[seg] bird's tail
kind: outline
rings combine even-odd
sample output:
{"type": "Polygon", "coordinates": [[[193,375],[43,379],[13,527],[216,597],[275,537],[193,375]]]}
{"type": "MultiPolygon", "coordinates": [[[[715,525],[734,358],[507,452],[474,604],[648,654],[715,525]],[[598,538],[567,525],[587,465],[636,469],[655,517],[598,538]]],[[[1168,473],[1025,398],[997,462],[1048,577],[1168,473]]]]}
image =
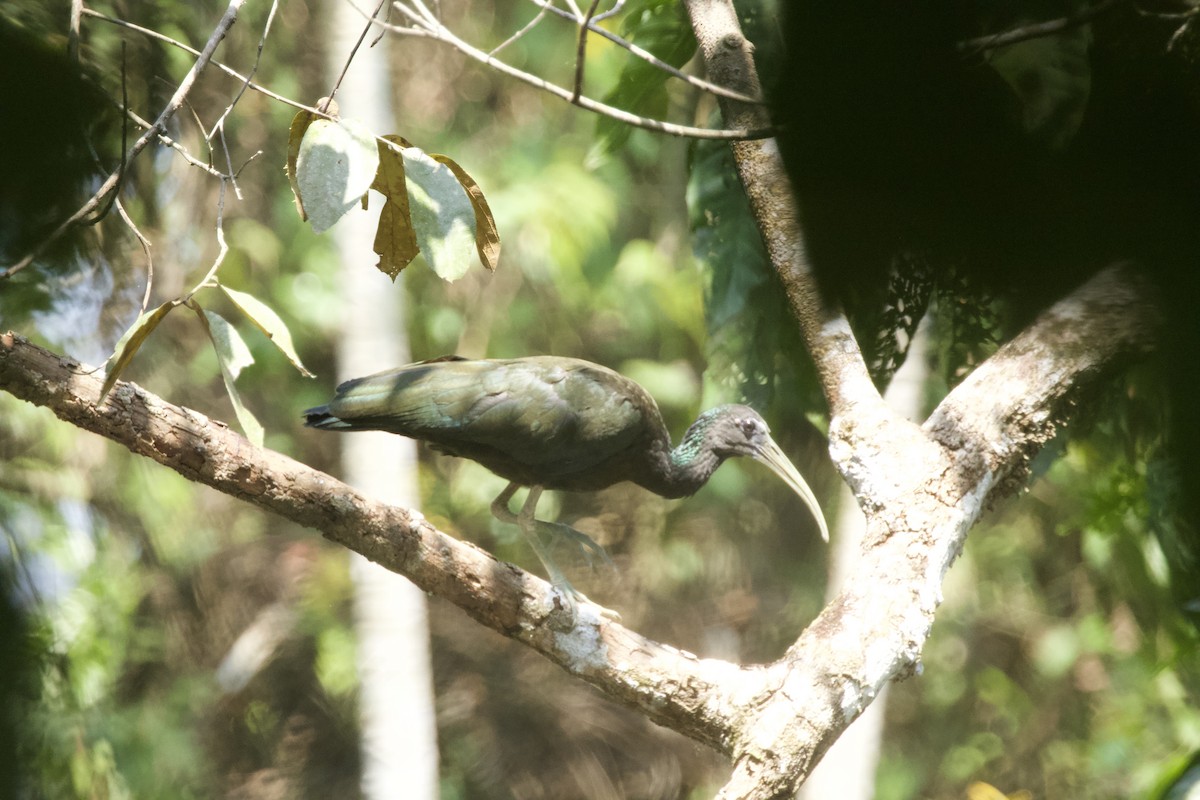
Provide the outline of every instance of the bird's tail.
{"type": "Polygon", "coordinates": [[[328,405],[324,405],[304,410],[304,423],[307,427],[336,430],[341,429],[349,429],[353,427],[350,423],[330,413],[328,405]]]}

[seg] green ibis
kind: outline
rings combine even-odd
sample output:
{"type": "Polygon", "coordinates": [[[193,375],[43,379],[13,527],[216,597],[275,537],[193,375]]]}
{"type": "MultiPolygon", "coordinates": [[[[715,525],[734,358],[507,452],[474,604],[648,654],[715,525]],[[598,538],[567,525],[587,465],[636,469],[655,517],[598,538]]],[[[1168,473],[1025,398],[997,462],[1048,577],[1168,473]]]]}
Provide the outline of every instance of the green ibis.
{"type": "Polygon", "coordinates": [[[827,541],[828,528],[811,489],[769,434],[768,426],[757,412],[745,405],[724,405],[706,411],[688,428],[679,446],[674,448],[655,401],[640,385],[608,368],[578,359],[544,356],[502,360],[469,360],[449,355],[341,383],[330,403],[304,411],[306,426],[337,431],[380,430],[424,441],[440,452],[474,460],[510,482],[492,504],[492,513],[503,522],[517,524],[574,611],[576,592],[545,550],[538,532],[559,534],[603,553],[589,537],[563,524],[537,520],[534,515],[542,490],[594,491],[628,480],[669,499],[690,496],[700,489],[726,458],[747,455],[766,464],[803,499],[827,541]],[[513,514],[507,503],[522,485],[530,489],[520,513],[513,514]]]}

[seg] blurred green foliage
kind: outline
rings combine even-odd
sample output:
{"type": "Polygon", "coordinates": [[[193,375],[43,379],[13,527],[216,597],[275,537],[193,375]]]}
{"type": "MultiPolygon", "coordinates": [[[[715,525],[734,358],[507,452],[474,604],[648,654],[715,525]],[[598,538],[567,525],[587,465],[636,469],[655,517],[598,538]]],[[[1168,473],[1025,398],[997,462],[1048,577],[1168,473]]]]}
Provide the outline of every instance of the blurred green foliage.
{"type": "MultiPolygon", "coordinates": [[[[38,797],[257,797],[256,788],[280,780],[302,797],[356,797],[359,766],[350,583],[343,553],[298,528],[207,490],[0,394],[0,515],[11,593],[26,615],[29,670],[8,688],[23,725],[19,753],[26,792],[38,797]],[[215,677],[244,631],[273,619],[281,639],[269,662],[235,689],[215,677]]],[[[400,280],[409,295],[408,331],[415,356],[561,354],[591,359],[624,371],[651,389],[676,437],[704,404],[745,397],[767,411],[775,432],[824,499],[836,483],[807,415],[823,412],[804,352],[770,275],[724,145],[695,145],[634,130],[607,140],[604,163],[587,164],[598,138],[595,119],[428,42],[404,38],[394,52],[398,129],[417,146],[454,154],[489,196],[505,246],[499,270],[446,284],[427,270],[408,270],[400,280]]],[[[921,676],[900,684],[892,695],[877,793],[880,798],[959,798],[974,779],[1047,797],[1123,798],[1145,792],[1200,744],[1195,633],[1175,615],[1162,555],[1148,535],[1153,446],[1126,429],[1098,427],[1047,456],[1029,493],[1007,502],[976,529],[951,575],[921,676]]],[[[699,654],[751,662],[775,659],[821,607],[826,557],[791,496],[754,465],[730,464],[695,498],[671,503],[626,485],[591,495],[548,495],[540,511],[569,521],[609,548],[616,573],[563,559],[575,584],[645,634],[699,654]]],[[[608,703],[523,648],[479,628],[435,599],[431,608],[443,797],[710,797],[727,773],[723,758],[608,703]]],[[[300,428],[299,411],[324,401],[333,385],[333,345],[342,321],[333,251],[294,214],[282,170],[291,109],[249,93],[228,122],[234,164],[263,151],[241,174],[242,201],[228,200],[222,283],[267,301],[287,323],[315,382],[301,377],[256,329],[240,326],[255,361],[239,379],[243,399],[266,428],[266,445],[332,471],[337,441],[300,428]]],[[[139,165],[125,204],[154,245],[156,303],[195,283],[214,258],[215,185],[166,153],[139,165]]],[[[4,324],[96,362],[135,316],[146,262],[128,232],[110,219],[100,225],[107,281],[95,280],[86,302],[37,272],[57,306],[47,318],[15,303],[4,305],[4,324]]],[[[422,510],[431,522],[528,568],[537,565],[514,529],[492,521],[487,506],[504,483],[476,465],[422,453],[422,510]]],[[[225,421],[233,417],[215,358],[190,314],[168,317],[140,351],[127,376],[166,398],[225,421]]],[[[285,3],[258,76],[265,84],[301,100],[319,97],[325,3],[285,3]]],[[[189,66],[178,51],[127,33],[131,103],[150,116],[189,66]]],[[[549,18],[501,52],[509,62],[530,68],[547,64],[565,84],[574,52],[573,26],[549,18]]],[[[460,36],[493,47],[533,17],[532,5],[444,5],[460,36]]],[[[147,2],[126,9],[138,22],[195,44],[206,36],[219,5],[147,2]]],[[[689,37],[669,3],[634,3],[614,25],[686,55],[689,37]]],[[[627,60],[593,36],[587,85],[630,101],[627,60]]],[[[87,20],[87,51],[109,93],[118,87],[118,31],[87,20]]],[[[249,4],[220,52],[230,61],[251,58],[267,9],[249,4]]],[[[200,118],[211,124],[237,85],[207,74],[193,101],[200,118]]],[[[689,92],[651,89],[654,109],[705,114],[689,92]]],[[[935,336],[942,364],[961,362],[961,343],[950,325],[935,336]]],[[[194,122],[182,115],[171,135],[204,154],[194,122]]],[[[770,37],[770,4],[756,8],[753,37],[770,37]]],[[[215,291],[202,300],[231,321],[241,318],[215,291]]],[[[927,390],[937,398],[955,377],[942,374],[927,390]]]]}

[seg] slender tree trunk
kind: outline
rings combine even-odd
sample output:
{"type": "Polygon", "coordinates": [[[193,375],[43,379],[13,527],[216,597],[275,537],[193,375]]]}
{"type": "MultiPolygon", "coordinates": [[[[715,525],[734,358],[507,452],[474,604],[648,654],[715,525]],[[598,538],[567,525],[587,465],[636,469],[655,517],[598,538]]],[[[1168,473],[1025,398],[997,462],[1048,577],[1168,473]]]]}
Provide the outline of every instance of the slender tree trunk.
{"type": "MultiPolygon", "coordinates": [[[[438,796],[438,759],[426,598],[411,582],[351,552],[351,572],[356,588],[355,614],[360,682],[364,797],[374,800],[397,798],[432,800],[438,796]]],[[[381,203],[375,203],[371,213],[348,213],[332,230],[341,263],[343,323],[337,351],[339,381],[410,362],[405,320],[403,284],[392,285],[383,274],[372,268],[377,259],[371,248],[381,203]]],[[[344,479],[369,495],[409,508],[418,508],[415,444],[409,439],[372,431],[339,438],[344,479]]],[[[368,48],[369,34],[336,96],[343,113],[365,121],[378,135],[393,128],[387,58],[389,37],[368,48]]],[[[330,85],[337,78],[366,22],[348,3],[332,3],[332,40],[329,55],[330,85]]]]}

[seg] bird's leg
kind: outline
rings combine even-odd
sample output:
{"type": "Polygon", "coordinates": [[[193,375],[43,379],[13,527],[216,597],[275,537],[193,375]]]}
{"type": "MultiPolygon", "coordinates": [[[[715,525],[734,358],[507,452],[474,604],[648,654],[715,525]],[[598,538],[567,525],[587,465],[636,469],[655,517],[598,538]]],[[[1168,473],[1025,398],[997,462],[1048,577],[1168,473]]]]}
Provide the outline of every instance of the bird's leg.
{"type": "MultiPolygon", "coordinates": [[[[589,563],[594,566],[594,557],[598,556],[604,563],[615,569],[615,565],[605,549],[589,536],[566,524],[535,519],[534,524],[539,531],[562,536],[580,547],[589,563]]],[[[521,485],[515,483],[509,483],[505,489],[493,502],[491,508],[492,514],[501,521],[510,524],[520,525],[518,515],[512,513],[507,504],[521,485]]],[[[545,558],[539,555],[545,563],[545,558]]]]}
{"type": "MultiPolygon", "coordinates": [[[[551,532],[563,534],[581,546],[590,547],[608,559],[602,548],[589,537],[563,524],[542,521],[535,518],[536,505],[543,490],[540,486],[532,486],[519,514],[513,514],[507,504],[520,486],[511,482],[493,502],[491,508],[493,515],[501,521],[518,526],[543,565],[553,586],[563,594],[573,615],[577,612],[577,599],[592,602],[584,595],[575,589],[554,561],[539,535],[539,530],[543,528],[551,532]]],[[[600,606],[602,615],[612,619],[620,619],[619,613],[600,606]]]]}
{"type": "Polygon", "coordinates": [[[536,506],[543,489],[538,486],[531,486],[524,504],[517,516],[517,523],[536,554],[542,562],[553,585],[562,592],[568,601],[573,616],[576,612],[576,597],[584,597],[572,585],[554,561],[538,534],[538,522],[535,517],[536,506]]]}
{"type": "Polygon", "coordinates": [[[530,487],[529,493],[519,514],[513,514],[507,503],[521,486],[511,481],[492,503],[491,510],[494,516],[501,521],[518,526],[543,565],[551,582],[567,599],[573,614],[575,610],[575,598],[578,593],[555,563],[538,536],[534,514],[542,489],[536,486],[530,487]]]}
{"type": "Polygon", "coordinates": [[[495,499],[491,505],[491,511],[494,517],[503,522],[510,524],[518,524],[517,516],[509,509],[508,504],[514,494],[521,486],[514,482],[510,482],[502,492],[495,499]]]}

